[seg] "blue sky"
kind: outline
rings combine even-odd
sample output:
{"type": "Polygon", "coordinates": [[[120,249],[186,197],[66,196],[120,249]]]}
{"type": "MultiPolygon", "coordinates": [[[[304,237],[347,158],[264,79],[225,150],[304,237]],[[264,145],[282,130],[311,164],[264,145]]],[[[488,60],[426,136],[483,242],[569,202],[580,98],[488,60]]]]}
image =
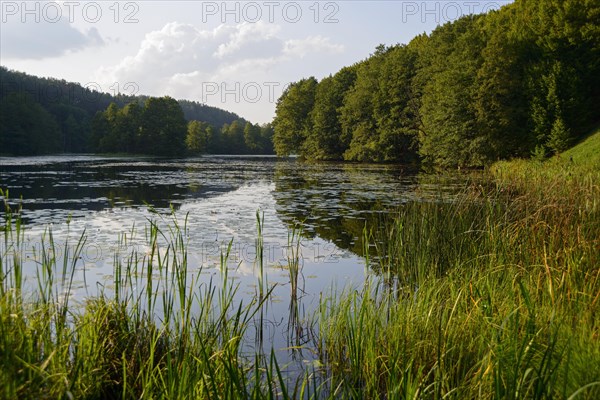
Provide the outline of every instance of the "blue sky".
{"type": "Polygon", "coordinates": [[[511,1],[198,1],[91,1],[27,2],[2,0],[0,4],[0,63],[7,67],[40,76],[48,76],[77,82],[102,91],[155,95],[164,95],[198,101],[235,112],[253,122],[269,122],[274,114],[276,100],[288,83],[313,75],[319,79],[369,56],[378,44],[390,45],[409,42],[413,37],[470,12],[479,13],[498,8],[511,1]]]}

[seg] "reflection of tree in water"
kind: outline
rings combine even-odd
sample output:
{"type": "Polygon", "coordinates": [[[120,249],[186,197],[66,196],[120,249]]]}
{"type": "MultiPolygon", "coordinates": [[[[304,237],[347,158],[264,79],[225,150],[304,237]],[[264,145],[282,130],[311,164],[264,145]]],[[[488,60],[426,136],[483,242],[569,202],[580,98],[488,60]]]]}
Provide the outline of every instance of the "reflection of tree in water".
{"type": "Polygon", "coordinates": [[[311,238],[315,236],[334,243],[341,248],[363,256],[363,233],[366,225],[370,229],[377,229],[386,214],[403,202],[414,185],[415,179],[413,174],[405,173],[401,167],[386,165],[360,165],[329,163],[314,164],[280,163],[275,168],[275,190],[274,194],[277,212],[285,223],[292,226],[297,222],[303,222],[305,235],[311,238]]]}
{"type": "Polygon", "coordinates": [[[122,207],[143,207],[150,206],[156,209],[178,209],[184,200],[216,196],[236,189],[240,186],[233,180],[214,179],[212,175],[209,180],[205,175],[206,171],[187,168],[177,165],[160,164],[142,159],[127,162],[118,160],[97,162],[92,160],[77,162],[61,161],[53,163],[4,167],[0,183],[2,187],[9,188],[11,198],[23,198],[24,220],[28,220],[28,211],[51,210],[64,212],[79,211],[90,212],[122,207]]]}
{"type": "MultiPolygon", "coordinates": [[[[330,163],[308,164],[283,162],[277,164],[275,170],[275,191],[276,209],[281,219],[292,228],[298,221],[304,224],[305,235],[310,238],[317,236],[333,243],[360,256],[364,256],[364,241],[365,227],[373,234],[371,240],[382,240],[386,236],[382,233],[394,222],[394,218],[404,203],[419,201],[445,201],[464,186],[465,177],[453,175],[444,176],[423,174],[405,170],[401,166],[387,165],[365,165],[330,163]]],[[[373,245],[369,249],[369,254],[373,259],[377,254],[373,245]]]]}

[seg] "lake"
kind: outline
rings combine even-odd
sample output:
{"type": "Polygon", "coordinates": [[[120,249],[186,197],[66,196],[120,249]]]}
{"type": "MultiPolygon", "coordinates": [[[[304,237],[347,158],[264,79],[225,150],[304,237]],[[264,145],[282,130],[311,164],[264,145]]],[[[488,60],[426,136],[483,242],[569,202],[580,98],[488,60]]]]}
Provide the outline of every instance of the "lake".
{"type": "Polygon", "coordinates": [[[290,327],[290,277],[286,268],[289,254],[288,235],[294,227],[302,227],[301,254],[297,315],[292,316],[299,325],[308,324],[321,293],[360,287],[368,275],[377,277],[376,269],[365,267],[362,238],[365,225],[373,229],[406,201],[443,201],[465,185],[462,178],[445,179],[419,174],[401,166],[330,163],[310,164],[291,159],[278,159],[274,157],[210,156],[180,159],[160,159],[140,157],[110,157],[79,155],[16,158],[0,158],[0,188],[9,190],[10,204],[16,205],[21,197],[28,262],[25,274],[31,281],[35,279],[42,247],[42,236],[52,233],[58,259],[72,250],[79,237],[85,233],[86,240],[75,268],[71,296],[75,302],[113,289],[115,259],[124,259],[133,252],[148,254],[147,228],[150,221],[155,221],[166,232],[176,219],[182,225],[187,220],[185,233],[189,272],[195,285],[218,282],[221,276],[220,257],[231,241],[232,246],[228,264],[228,278],[240,286],[235,297],[244,302],[256,295],[260,272],[256,265],[257,210],[263,222],[265,279],[273,293],[259,322],[266,338],[264,346],[272,346],[291,371],[315,360],[310,348],[299,356],[288,348],[307,343],[310,338],[290,327]]]}

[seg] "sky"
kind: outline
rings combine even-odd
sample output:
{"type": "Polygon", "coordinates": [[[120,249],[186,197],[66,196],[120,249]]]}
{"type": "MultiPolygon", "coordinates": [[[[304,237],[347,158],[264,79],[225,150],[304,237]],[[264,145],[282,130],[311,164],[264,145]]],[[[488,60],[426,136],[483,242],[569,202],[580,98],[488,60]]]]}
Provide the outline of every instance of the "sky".
{"type": "Polygon", "coordinates": [[[221,1],[63,1],[54,2],[1,0],[0,5],[0,65],[34,75],[72,81],[102,92],[164,96],[196,101],[231,111],[254,123],[270,122],[274,115],[277,99],[288,84],[310,76],[320,79],[368,57],[380,43],[387,46],[408,42],[417,35],[430,32],[438,25],[450,22],[464,15],[497,9],[510,1],[221,1]]]}

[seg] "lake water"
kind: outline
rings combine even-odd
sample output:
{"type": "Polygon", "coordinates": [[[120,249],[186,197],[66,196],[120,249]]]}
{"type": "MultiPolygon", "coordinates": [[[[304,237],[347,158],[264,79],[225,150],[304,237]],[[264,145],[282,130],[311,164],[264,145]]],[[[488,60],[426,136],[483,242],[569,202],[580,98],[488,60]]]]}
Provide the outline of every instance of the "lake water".
{"type": "Polygon", "coordinates": [[[144,233],[150,219],[165,227],[172,226],[173,217],[182,223],[187,217],[187,239],[189,272],[197,275],[196,284],[221,276],[220,255],[229,242],[233,242],[228,271],[230,279],[239,284],[238,296],[241,301],[256,295],[259,272],[255,264],[257,229],[256,212],[263,216],[265,274],[269,287],[274,287],[272,298],[261,321],[269,346],[273,346],[281,357],[300,368],[314,359],[314,354],[291,355],[287,348],[302,341],[290,328],[290,289],[289,274],[282,266],[287,265],[288,232],[301,221],[303,229],[301,269],[297,320],[301,323],[307,320],[318,303],[320,294],[351,287],[360,287],[367,275],[377,275],[363,262],[361,236],[366,223],[372,225],[407,201],[438,201],[464,185],[460,179],[439,181],[429,176],[421,176],[400,166],[358,165],[336,163],[308,164],[291,159],[279,160],[273,157],[238,157],[212,156],[171,160],[136,157],[107,157],[76,155],[20,158],[0,158],[0,189],[8,189],[11,205],[21,196],[29,259],[27,275],[34,278],[43,234],[51,230],[59,252],[72,245],[84,231],[87,238],[74,277],[75,287],[70,296],[79,301],[114,286],[113,271],[116,253],[130,254],[133,250],[145,255],[148,251],[144,233]],[[130,238],[123,249],[123,236],[130,238]]]}

